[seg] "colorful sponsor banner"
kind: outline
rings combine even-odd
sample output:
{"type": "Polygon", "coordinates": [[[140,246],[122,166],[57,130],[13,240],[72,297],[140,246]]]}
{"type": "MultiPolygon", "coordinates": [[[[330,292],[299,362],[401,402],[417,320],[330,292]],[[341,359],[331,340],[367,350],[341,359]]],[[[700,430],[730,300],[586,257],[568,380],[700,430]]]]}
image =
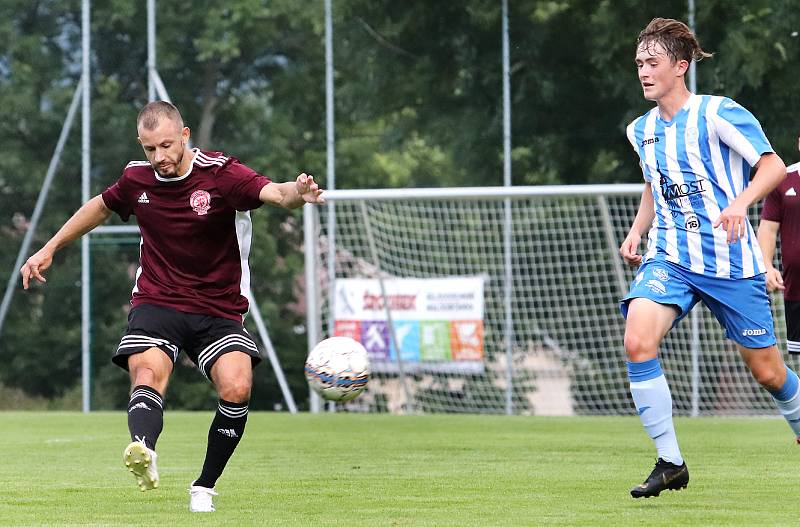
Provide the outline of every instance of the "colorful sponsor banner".
{"type": "MultiPolygon", "coordinates": [[[[483,324],[484,306],[483,277],[454,277],[439,279],[393,279],[383,281],[403,365],[409,371],[428,369],[470,372],[483,372],[484,345],[483,324]]],[[[371,279],[341,279],[336,281],[336,293],[333,309],[335,335],[351,337],[361,342],[368,352],[375,371],[399,370],[397,352],[392,337],[379,281],[371,279]]]]}

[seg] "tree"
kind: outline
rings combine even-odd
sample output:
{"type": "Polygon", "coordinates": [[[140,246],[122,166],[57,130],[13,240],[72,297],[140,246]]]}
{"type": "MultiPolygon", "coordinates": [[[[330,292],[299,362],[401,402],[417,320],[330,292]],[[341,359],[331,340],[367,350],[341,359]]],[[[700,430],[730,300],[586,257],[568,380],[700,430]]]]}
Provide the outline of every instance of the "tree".
{"type": "MultiPolygon", "coordinates": [[[[386,0],[334,0],[337,188],[502,185],[501,13],[499,0],[397,3],[386,0]]],[[[197,146],[230,153],[278,182],[293,178],[302,169],[326,184],[323,2],[236,0],[224,3],[198,0],[188,9],[181,3],[158,2],[158,68],[172,99],[181,109],[197,146]]],[[[614,2],[517,0],[510,3],[513,184],[639,182],[641,175],[623,131],[626,125],[652,105],[643,99],[632,60],[637,33],[656,15],[686,19],[684,0],[647,5],[628,0],[614,2]]],[[[7,44],[0,53],[0,128],[0,268],[10,271],[80,73],[80,2],[8,0],[0,5],[0,39],[7,44]]],[[[697,30],[702,46],[716,54],[697,67],[699,92],[732,96],[758,116],[778,153],[788,161],[796,158],[798,100],[794,95],[794,76],[798,68],[797,11],[790,2],[710,0],[698,3],[697,30]]],[[[144,158],[135,137],[136,112],[147,100],[145,2],[110,0],[92,5],[92,194],[98,193],[115,180],[128,160],[144,158]]],[[[17,294],[0,341],[0,383],[54,397],[76,387],[80,379],[79,251],[76,245],[59,254],[46,286],[17,294]]],[[[254,289],[294,395],[302,405],[307,389],[301,372],[305,350],[300,213],[266,208],[253,213],[255,231],[251,261],[254,289]]],[[[98,237],[92,251],[94,405],[120,408],[127,400],[127,376],[108,361],[123,328],[138,253],[135,244],[98,237]]],[[[80,145],[77,125],[70,139],[33,245],[42,245],[80,204],[80,145]]],[[[202,378],[182,368],[170,388],[170,402],[182,407],[203,407],[213,392],[202,378]]],[[[283,399],[267,366],[258,369],[254,408],[271,408],[283,399]]]]}

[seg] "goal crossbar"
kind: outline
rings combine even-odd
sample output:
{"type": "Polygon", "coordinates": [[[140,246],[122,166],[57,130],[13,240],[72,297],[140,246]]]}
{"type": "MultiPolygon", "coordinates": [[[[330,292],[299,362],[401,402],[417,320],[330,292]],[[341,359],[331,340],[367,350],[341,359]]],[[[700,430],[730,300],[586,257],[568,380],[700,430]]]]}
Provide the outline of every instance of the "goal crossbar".
{"type": "Polygon", "coordinates": [[[503,198],[518,199],[538,197],[567,196],[582,196],[603,195],[608,196],[641,194],[644,184],[591,184],[589,185],[548,185],[544,186],[484,187],[415,188],[382,189],[326,190],[322,196],[328,201],[373,200],[371,199],[390,200],[441,199],[493,199],[503,198]]]}

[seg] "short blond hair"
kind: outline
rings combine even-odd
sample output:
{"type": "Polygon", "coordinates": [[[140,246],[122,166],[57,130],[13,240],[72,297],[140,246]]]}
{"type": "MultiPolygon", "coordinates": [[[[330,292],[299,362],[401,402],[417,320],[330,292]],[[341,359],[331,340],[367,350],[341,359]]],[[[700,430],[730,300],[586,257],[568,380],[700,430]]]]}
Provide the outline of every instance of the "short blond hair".
{"type": "Polygon", "coordinates": [[[158,125],[162,118],[166,118],[175,121],[182,129],[183,125],[182,116],[177,108],[169,102],[160,100],[149,103],[142,108],[137,117],[137,128],[141,127],[147,130],[154,130],[158,125]]]}

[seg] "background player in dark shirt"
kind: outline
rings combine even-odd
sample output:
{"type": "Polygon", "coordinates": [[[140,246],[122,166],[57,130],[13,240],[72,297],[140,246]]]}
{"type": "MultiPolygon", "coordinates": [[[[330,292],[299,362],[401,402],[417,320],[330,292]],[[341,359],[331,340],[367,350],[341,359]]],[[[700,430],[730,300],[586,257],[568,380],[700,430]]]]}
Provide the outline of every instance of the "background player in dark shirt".
{"type": "MultiPolygon", "coordinates": [[[[766,284],[769,291],[783,291],[787,334],[787,348],[790,353],[800,353],[800,163],[787,167],[787,175],[783,182],[766,197],[762,211],[757,236],[764,258],[766,269],[766,284]],[[778,233],[781,241],[781,262],[782,272],[773,265],[778,233]]],[[[800,139],[797,147],[800,148],[800,139]]]]}
{"type": "Polygon", "coordinates": [[[132,385],[128,411],[128,423],[132,442],[126,448],[122,458],[143,491],[158,487],[155,445],[163,426],[163,396],[181,349],[215,385],[220,402],[208,433],[207,453],[200,476],[190,485],[190,511],[213,512],[213,488],[243,434],[252,384],[252,369],[261,359],[257,348],[242,324],[248,308],[249,270],[247,263],[251,234],[249,211],[265,203],[292,209],[307,203],[322,203],[321,190],[310,175],[300,174],[293,182],[275,183],[223,153],[188,148],[190,129],[184,125],[179,111],[169,102],[157,101],[144,106],[137,120],[138,137],[148,161],[130,161],[117,182],[82,206],[38,252],[29,258],[21,269],[24,289],[28,289],[32,278],[45,283],[43,272],[51,266],[54,253],[117,213],[124,220],[135,214],[142,235],[140,264],[132,294],[128,326],[112,361],[129,371],[132,385]]]}

